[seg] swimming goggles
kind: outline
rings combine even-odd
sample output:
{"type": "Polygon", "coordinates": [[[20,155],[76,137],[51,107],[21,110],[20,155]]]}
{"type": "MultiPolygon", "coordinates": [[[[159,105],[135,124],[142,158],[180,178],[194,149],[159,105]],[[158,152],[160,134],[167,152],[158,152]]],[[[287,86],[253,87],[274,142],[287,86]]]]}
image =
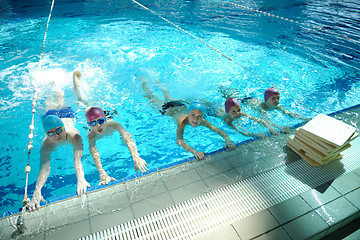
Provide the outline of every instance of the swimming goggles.
{"type": "Polygon", "coordinates": [[[86,123],[91,126],[96,126],[97,124],[101,125],[104,124],[105,120],[106,122],[106,118],[99,118],[101,119],[91,121],[86,123]]]}
{"type": "Polygon", "coordinates": [[[47,136],[51,137],[55,135],[55,133],[59,135],[60,134],[63,132],[64,128],[65,127],[59,127],[57,128],[53,131],[49,131],[45,134],[47,134],[47,136]]]}

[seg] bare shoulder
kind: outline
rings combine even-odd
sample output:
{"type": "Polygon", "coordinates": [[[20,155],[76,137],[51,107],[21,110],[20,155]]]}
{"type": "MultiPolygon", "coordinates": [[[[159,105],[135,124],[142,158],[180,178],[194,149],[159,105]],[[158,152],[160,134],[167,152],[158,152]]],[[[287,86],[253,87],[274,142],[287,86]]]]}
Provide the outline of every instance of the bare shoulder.
{"type": "Polygon", "coordinates": [[[127,132],[125,128],[118,122],[111,119],[110,119],[105,122],[107,129],[107,134],[111,134],[115,131],[117,131],[121,133],[125,133],[127,132]]]}
{"type": "Polygon", "coordinates": [[[80,136],[80,134],[79,130],[78,130],[74,128],[65,128],[65,129],[67,136],[68,140],[72,139],[76,137],[80,136]]]}
{"type": "Polygon", "coordinates": [[[179,115],[178,122],[178,126],[181,125],[186,125],[188,119],[188,115],[181,115],[180,117],[179,115]]]}
{"type": "Polygon", "coordinates": [[[104,124],[108,127],[115,128],[122,127],[120,123],[116,121],[115,121],[112,119],[107,119],[107,120],[104,124]]]}

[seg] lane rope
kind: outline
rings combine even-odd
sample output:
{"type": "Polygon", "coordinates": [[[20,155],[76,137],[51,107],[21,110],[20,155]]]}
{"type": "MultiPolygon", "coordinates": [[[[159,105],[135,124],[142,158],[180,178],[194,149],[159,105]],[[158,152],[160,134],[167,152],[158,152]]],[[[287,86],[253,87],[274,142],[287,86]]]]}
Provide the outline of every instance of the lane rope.
{"type": "Polygon", "coordinates": [[[315,29],[319,31],[328,33],[329,34],[334,35],[341,38],[351,41],[358,44],[360,43],[360,41],[353,39],[343,34],[339,34],[317,26],[304,23],[294,20],[284,17],[279,16],[263,11],[259,10],[249,7],[231,2],[223,1],[224,3],[231,4],[237,7],[248,10],[254,12],[260,13],[266,16],[272,17],[301,25],[308,27],[312,29],[315,29]]]}
{"type": "Polygon", "coordinates": [[[131,1],[148,11],[149,11],[163,20],[172,25],[178,29],[183,32],[202,43],[225,58],[237,65],[246,70],[255,76],[273,86],[286,94],[291,97],[297,102],[311,110],[315,112],[315,113],[319,113],[319,112],[306,104],[301,100],[298,99],[294,96],[288,92],[272,83],[254,72],[249,68],[242,65],[235,61],[230,57],[223,53],[219,50],[211,46],[211,45],[195,36],[167,19],[163,17],[159,14],[143,5],[135,0],[131,1]]]}
{"type": "MultiPolygon", "coordinates": [[[[34,91],[32,105],[32,111],[31,109],[32,116],[31,123],[29,127],[30,131],[30,134],[28,135],[29,141],[29,143],[27,147],[28,151],[28,159],[27,164],[25,168],[26,178],[24,193],[23,205],[21,213],[18,219],[17,220],[17,228],[20,233],[22,233],[25,231],[25,227],[23,219],[23,215],[26,210],[26,207],[30,200],[27,195],[28,185],[29,172],[31,171],[30,162],[31,150],[32,152],[33,146],[33,141],[35,124],[35,120],[37,93],[37,87],[35,82],[34,84],[34,91]]],[[[49,15],[47,20],[46,27],[42,43],[41,54],[40,52],[38,67],[39,69],[41,66],[41,62],[44,50],[47,34],[49,23],[50,21],[55,0],[52,0],[49,15]]]]}

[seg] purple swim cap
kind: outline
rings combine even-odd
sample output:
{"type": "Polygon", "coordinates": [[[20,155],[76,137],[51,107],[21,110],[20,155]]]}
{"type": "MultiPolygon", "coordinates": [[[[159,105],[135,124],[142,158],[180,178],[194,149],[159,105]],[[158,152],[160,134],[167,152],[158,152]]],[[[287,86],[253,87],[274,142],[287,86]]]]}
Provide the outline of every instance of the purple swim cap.
{"type": "Polygon", "coordinates": [[[240,106],[240,104],[238,100],[232,97],[228,98],[225,102],[225,110],[227,114],[231,108],[231,107],[236,106],[240,106]]]}
{"type": "Polygon", "coordinates": [[[266,89],[264,97],[265,102],[272,96],[276,94],[279,94],[280,96],[280,92],[276,89],[277,88],[271,87],[267,89],[266,89]]]}
{"type": "Polygon", "coordinates": [[[101,108],[93,107],[91,107],[86,113],[85,115],[86,117],[87,122],[89,122],[95,119],[101,118],[105,118],[105,115],[101,108]]]}

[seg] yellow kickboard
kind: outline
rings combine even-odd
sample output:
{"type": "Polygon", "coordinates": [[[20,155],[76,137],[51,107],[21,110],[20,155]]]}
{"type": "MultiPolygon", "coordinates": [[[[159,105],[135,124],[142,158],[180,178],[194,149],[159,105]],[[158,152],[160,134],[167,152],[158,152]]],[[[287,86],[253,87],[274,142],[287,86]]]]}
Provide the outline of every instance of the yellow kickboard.
{"type": "Polygon", "coordinates": [[[288,138],[288,143],[287,145],[304,160],[310,165],[314,167],[318,167],[326,164],[332,161],[339,159],[341,159],[343,154],[341,153],[336,154],[338,155],[332,156],[325,161],[323,161],[320,163],[316,161],[310,157],[308,155],[304,150],[298,148],[297,146],[293,145],[294,143],[292,139],[290,138],[288,138]]]}
{"type": "Polygon", "coordinates": [[[322,142],[317,142],[313,139],[305,135],[299,131],[297,131],[295,135],[297,136],[295,137],[303,142],[306,142],[308,145],[316,149],[320,152],[325,155],[327,155],[332,152],[333,148],[329,149],[328,146],[330,146],[322,142]]]}

